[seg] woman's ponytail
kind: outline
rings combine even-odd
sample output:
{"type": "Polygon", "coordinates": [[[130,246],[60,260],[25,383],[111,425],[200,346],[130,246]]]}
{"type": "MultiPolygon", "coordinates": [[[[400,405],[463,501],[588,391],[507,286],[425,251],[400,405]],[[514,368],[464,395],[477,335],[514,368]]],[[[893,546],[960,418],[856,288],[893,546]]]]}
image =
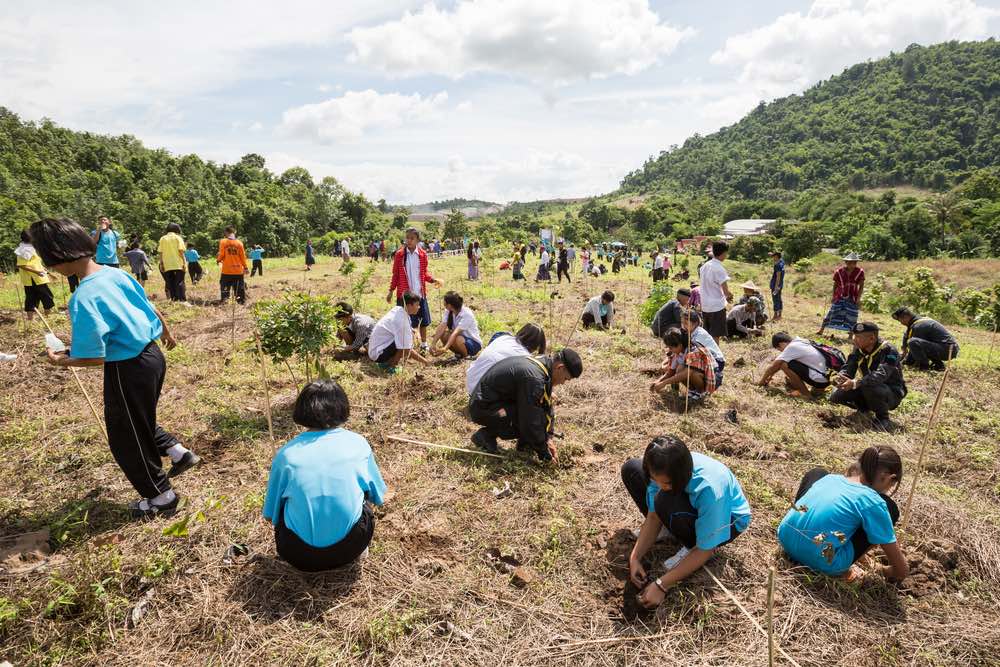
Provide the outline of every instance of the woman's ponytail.
{"type": "Polygon", "coordinates": [[[902,479],[902,461],[895,449],[889,446],[872,447],[867,448],[859,457],[857,464],[866,485],[872,486],[878,477],[878,472],[881,470],[895,476],[895,485],[893,493],[898,489],[902,479]]]}

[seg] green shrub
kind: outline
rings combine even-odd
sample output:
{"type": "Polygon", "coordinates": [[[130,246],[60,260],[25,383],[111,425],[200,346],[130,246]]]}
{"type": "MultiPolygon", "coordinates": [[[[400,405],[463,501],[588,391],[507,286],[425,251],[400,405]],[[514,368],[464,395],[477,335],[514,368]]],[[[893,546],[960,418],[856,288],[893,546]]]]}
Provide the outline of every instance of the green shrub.
{"type": "Polygon", "coordinates": [[[640,323],[644,326],[650,326],[657,311],[667,302],[675,296],[675,288],[673,284],[668,281],[660,281],[654,286],[650,295],[640,309],[640,323]]]}
{"type": "Polygon", "coordinates": [[[880,313],[884,312],[884,305],[887,294],[888,286],[886,277],[883,273],[878,273],[870,284],[866,285],[860,301],[861,309],[866,312],[873,313],[880,313]]]}
{"type": "Polygon", "coordinates": [[[333,340],[337,329],[334,304],[329,296],[313,296],[299,292],[282,295],[281,299],[258,302],[254,307],[254,316],[260,332],[263,350],[276,362],[284,362],[295,355],[304,363],[307,380],[311,380],[313,369],[322,374],[318,359],[323,348],[333,340]]]}
{"type": "Polygon", "coordinates": [[[887,306],[892,310],[902,306],[908,307],[916,312],[936,319],[944,323],[955,323],[960,321],[960,310],[955,304],[951,303],[953,288],[940,286],[936,281],[931,270],[924,267],[906,272],[898,281],[896,292],[889,297],[887,306]]]}

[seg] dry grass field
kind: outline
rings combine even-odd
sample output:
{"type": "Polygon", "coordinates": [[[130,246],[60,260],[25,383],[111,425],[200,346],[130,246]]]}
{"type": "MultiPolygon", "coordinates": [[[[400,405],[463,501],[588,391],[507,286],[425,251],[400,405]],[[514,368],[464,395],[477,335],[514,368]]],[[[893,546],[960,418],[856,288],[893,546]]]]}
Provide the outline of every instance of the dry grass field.
{"type": "MultiPolygon", "coordinates": [[[[776,640],[800,665],[1000,665],[1000,349],[987,369],[990,332],[957,327],[963,355],[953,366],[908,526],[900,537],[915,576],[897,588],[873,573],[854,586],[813,574],[783,558],[774,535],[802,473],[818,464],[841,472],[858,452],[871,443],[892,444],[903,453],[906,469],[898,501],[904,503],[941,374],[908,374],[910,393],[896,414],[903,430],[889,434],[848,427],[828,428],[819,416],[830,406],[795,400],[750,384],[773,354],[765,341],[726,344],[726,384],[702,407],[681,414],[646,389],[663,348],[636,319],[650,284],[642,270],[553,286],[517,285],[487,266],[482,282],[468,283],[462,257],[433,260],[431,268],[477,312],[485,335],[536,320],[558,347],[565,343],[587,296],[612,288],[625,334],[573,331],[571,345],[584,357],[584,376],[557,389],[557,430],[563,432],[559,465],[545,466],[511,452],[503,461],[388,441],[390,434],[465,448],[474,427],[465,418],[464,364],[411,367],[390,378],[368,363],[325,362],[353,400],[349,427],[370,439],[391,492],[378,517],[370,556],[360,567],[320,576],[300,574],[275,558],[271,527],[260,516],[271,453],[296,432],[289,409],[297,388],[287,368],[269,364],[277,443],[269,440],[250,310],[237,309],[235,350],[231,344],[230,308],[211,305],[217,289],[214,269],[193,292],[195,305],[164,304],[159,276],[146,286],[173,323],[179,347],[170,352],[159,421],[203,457],[203,464],[176,481],[184,504],[177,518],[132,524],[121,509],[134,493],[118,469],[71,375],[44,363],[41,323],[23,329],[12,279],[0,285],[0,351],[21,354],[0,370],[0,658],[16,665],[42,665],[767,665],[767,641],[704,570],[672,591],[656,613],[638,613],[625,583],[627,555],[640,518],[619,480],[619,466],[660,433],[678,434],[695,450],[717,456],[735,471],[754,509],[751,528],[707,565],[758,622],[764,623],[768,569],[777,568],[776,640]],[[11,555],[35,531],[49,531],[36,560],[11,555]],[[225,557],[233,544],[247,544],[249,554],[225,557]],[[512,577],[509,564],[520,565],[523,579],[512,577]]],[[[324,259],[307,275],[298,260],[268,260],[264,277],[249,282],[251,303],[294,288],[343,298],[356,275],[341,276],[339,260],[324,259]]],[[[806,290],[788,289],[784,329],[804,336],[814,332],[826,304],[806,290]]],[[[389,265],[379,264],[362,311],[383,314],[389,265]]],[[[84,385],[100,401],[101,371],[81,370],[84,385]]],[[[941,278],[967,282],[962,263],[944,263],[941,278]]],[[[994,282],[1000,262],[974,266],[984,286],[994,282]]],[[[732,274],[764,281],[764,267],[733,265],[732,274]]],[[[902,329],[882,314],[875,317],[897,343],[902,329]]],[[[653,553],[657,564],[677,547],[661,544],[653,553]]],[[[64,314],[51,318],[57,332],[69,333],[64,314]]],[[[825,268],[807,279],[820,287],[829,276],[825,268]]]]}

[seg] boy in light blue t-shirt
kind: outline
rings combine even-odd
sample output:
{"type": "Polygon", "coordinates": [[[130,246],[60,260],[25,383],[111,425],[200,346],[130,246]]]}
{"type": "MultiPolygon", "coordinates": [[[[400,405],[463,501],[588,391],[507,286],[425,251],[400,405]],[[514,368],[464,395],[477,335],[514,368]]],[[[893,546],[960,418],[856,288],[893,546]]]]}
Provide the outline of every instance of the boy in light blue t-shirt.
{"type": "Polygon", "coordinates": [[[200,255],[195,248],[188,246],[184,253],[184,257],[188,267],[188,271],[192,284],[195,285],[199,282],[203,275],[203,270],[200,264],[200,255]]]}

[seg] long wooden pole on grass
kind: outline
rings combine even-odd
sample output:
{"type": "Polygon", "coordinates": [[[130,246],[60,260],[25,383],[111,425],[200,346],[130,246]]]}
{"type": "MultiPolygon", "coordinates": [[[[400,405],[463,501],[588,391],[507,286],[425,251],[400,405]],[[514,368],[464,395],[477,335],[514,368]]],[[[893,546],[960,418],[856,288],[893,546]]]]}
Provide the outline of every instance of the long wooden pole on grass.
{"type": "Polygon", "coordinates": [[[995,318],[996,320],[993,332],[991,337],[991,341],[988,355],[987,366],[988,369],[991,366],[992,356],[996,338],[998,329],[1000,326],[1000,313],[995,313],[995,318]]]}
{"type": "Polygon", "coordinates": [[[932,408],[919,453],[917,465],[906,504],[901,529],[905,530],[911,514],[912,503],[919,478],[923,468],[926,449],[932,436],[940,404],[950,372],[950,364],[953,348],[949,348],[948,361],[932,408]]]}
{"type": "MultiPolygon", "coordinates": [[[[73,367],[69,367],[74,377],[79,388],[83,394],[98,425],[107,442],[110,443],[108,434],[104,422],[100,417],[92,400],[89,394],[85,388],[79,376],[77,368],[73,367]]],[[[54,332],[41,311],[36,306],[35,311],[38,314],[48,331],[54,336],[54,332]]]]}
{"type": "Polygon", "coordinates": [[[448,446],[405,438],[397,436],[386,436],[386,439],[405,443],[414,444],[427,447],[473,454],[496,458],[505,458],[504,456],[487,452],[476,450],[448,446]]]}
{"type": "Polygon", "coordinates": [[[269,390],[269,385],[266,368],[266,359],[262,348],[262,344],[259,332],[255,327],[254,331],[255,335],[257,348],[260,359],[261,371],[262,379],[265,393],[266,405],[266,412],[269,435],[273,445],[275,441],[272,418],[271,400],[269,390]]]}
{"type": "Polygon", "coordinates": [[[768,580],[767,609],[768,652],[768,667],[774,667],[775,649],[773,630],[773,614],[775,583],[775,566],[769,567],[768,580]]]}

